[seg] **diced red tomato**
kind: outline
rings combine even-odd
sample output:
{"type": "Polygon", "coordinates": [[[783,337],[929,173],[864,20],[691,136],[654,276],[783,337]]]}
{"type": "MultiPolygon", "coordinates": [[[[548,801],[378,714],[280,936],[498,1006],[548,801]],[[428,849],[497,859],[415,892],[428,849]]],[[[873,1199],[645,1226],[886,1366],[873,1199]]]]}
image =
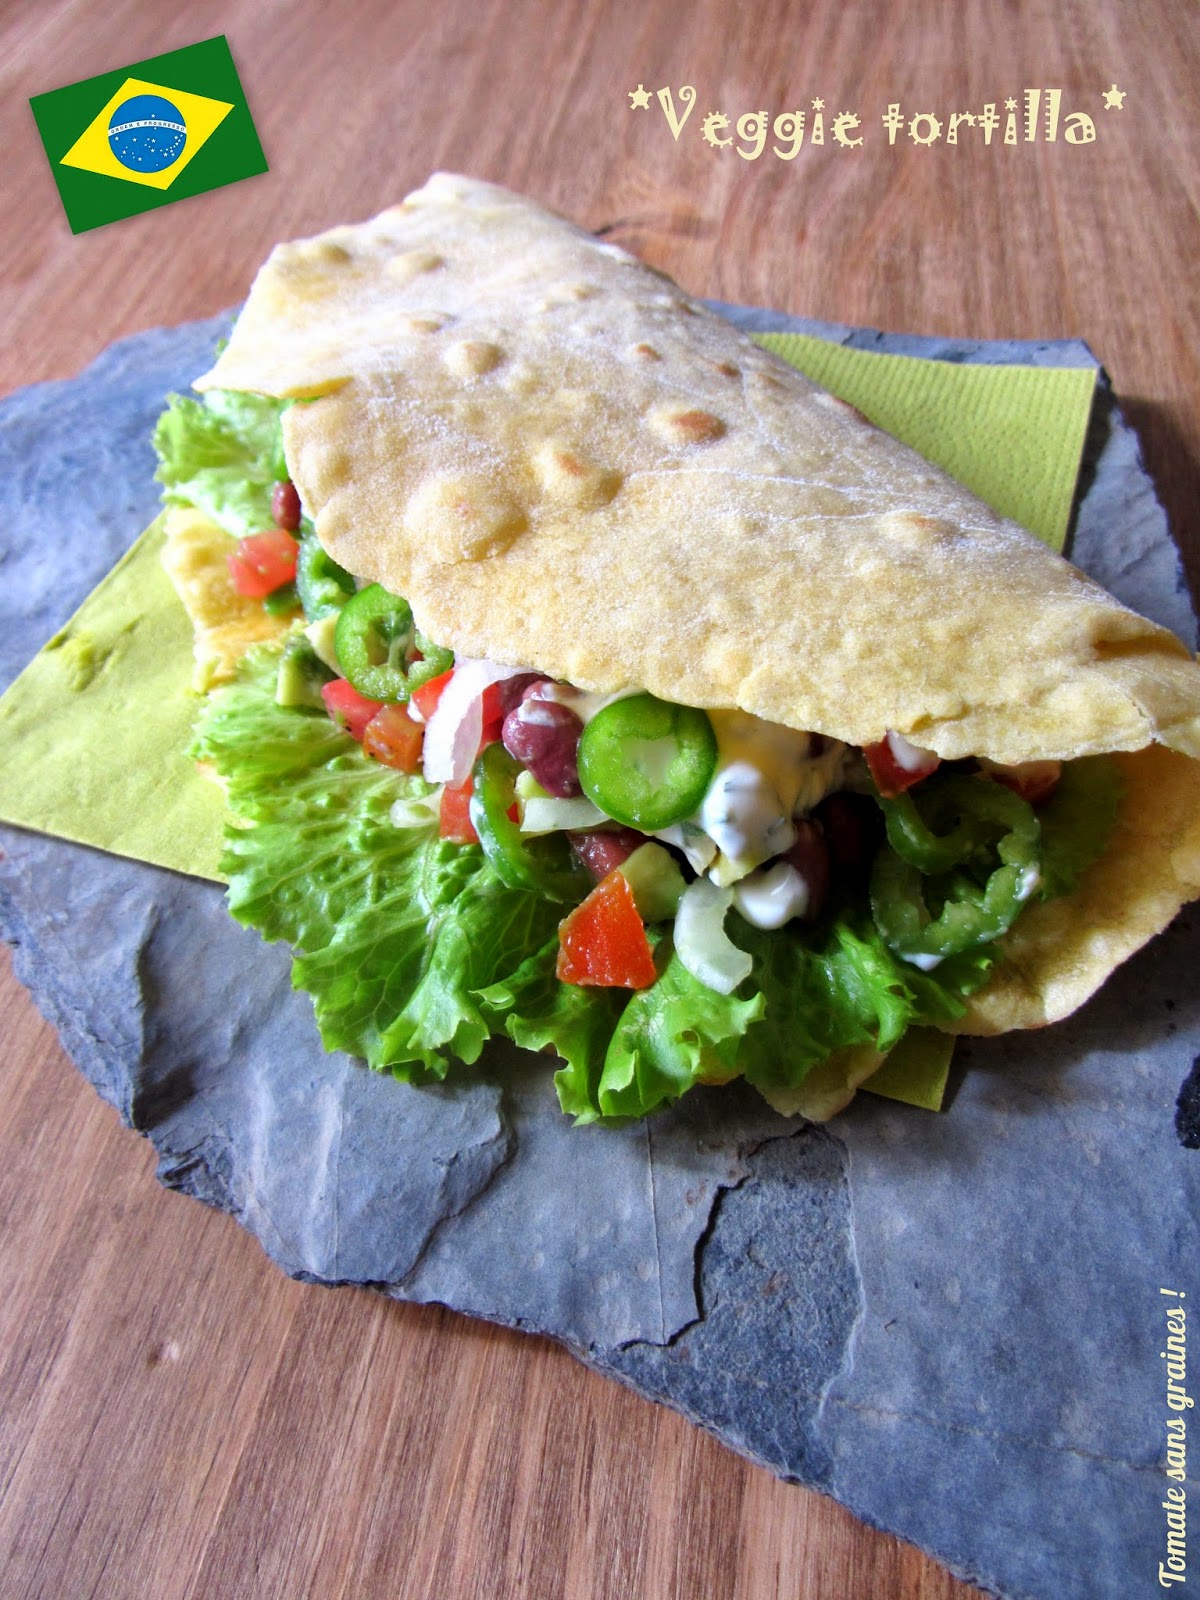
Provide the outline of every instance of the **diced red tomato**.
{"type": "Polygon", "coordinates": [[[279,527],[241,538],[235,552],[227,556],[227,565],[235,588],[240,595],[253,598],[263,598],[295,579],[299,545],[292,535],[279,527]]]}
{"type": "Polygon", "coordinates": [[[482,694],[482,728],[480,749],[500,738],[505,717],[509,708],[502,693],[506,686],[504,681],[489,684],[482,694]]]}
{"type": "Polygon", "coordinates": [[[500,739],[505,719],[521,702],[526,692],[532,685],[546,681],[542,675],[534,672],[527,672],[496,681],[484,688],[482,699],[482,731],[480,749],[500,739]]]}
{"type": "Polygon", "coordinates": [[[294,533],[300,527],[302,511],[299,495],[294,483],[289,479],[274,482],[272,493],[272,516],[276,526],[294,533]]]}
{"type": "Polygon", "coordinates": [[[577,985],[643,989],[653,985],[657,976],[652,951],[630,886],[619,870],[612,870],[559,926],[560,948],[555,972],[560,981],[577,985]]]}
{"type": "Polygon", "coordinates": [[[469,778],[462,786],[453,787],[446,785],[443,789],[440,807],[439,828],[440,837],[461,844],[473,844],[479,842],[478,834],[471,820],[469,810],[473,787],[473,780],[469,778]]]}
{"type": "Polygon", "coordinates": [[[365,753],[383,763],[408,774],[416,773],[420,769],[424,732],[423,727],[412,719],[405,705],[399,704],[384,704],[373,716],[365,729],[362,742],[365,753]]]}
{"type": "Polygon", "coordinates": [[[873,780],[883,798],[894,798],[932,773],[940,763],[940,758],[932,752],[913,745],[899,734],[889,732],[882,741],[864,747],[864,752],[873,780]]]}
{"type": "Polygon", "coordinates": [[[984,763],[984,769],[990,777],[1012,790],[1028,803],[1035,806],[1045,801],[1055,790],[1061,777],[1062,763],[1057,760],[1035,760],[1007,766],[984,763]]]}
{"type": "Polygon", "coordinates": [[[429,680],[414,691],[411,696],[411,702],[417,709],[427,723],[432,715],[454,671],[453,667],[443,673],[429,680]]]}
{"type": "Polygon", "coordinates": [[[324,685],[321,691],[326,708],[332,720],[355,739],[361,742],[371,721],[382,708],[382,703],[364,697],[345,680],[338,678],[324,685]]]}

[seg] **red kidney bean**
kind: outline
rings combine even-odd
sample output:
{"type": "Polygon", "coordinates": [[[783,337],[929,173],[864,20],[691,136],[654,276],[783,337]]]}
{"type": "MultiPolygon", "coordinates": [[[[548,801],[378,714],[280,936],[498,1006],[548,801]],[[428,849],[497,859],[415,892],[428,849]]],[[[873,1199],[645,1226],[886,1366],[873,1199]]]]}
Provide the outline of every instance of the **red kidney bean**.
{"type": "Polygon", "coordinates": [[[809,894],[808,905],[802,920],[813,921],[821,914],[828,896],[831,874],[830,851],[821,825],[809,817],[796,820],[796,839],[783,858],[797,870],[808,886],[809,894]]]}
{"type": "Polygon", "coordinates": [[[501,733],[502,742],[510,754],[528,768],[537,782],[552,796],[567,798],[581,794],[577,762],[578,745],[583,726],[581,719],[565,705],[533,696],[524,700],[505,717],[501,733]]]}
{"type": "Polygon", "coordinates": [[[621,827],[613,829],[600,829],[584,832],[569,832],[567,836],[573,849],[597,883],[616,867],[620,866],[647,839],[645,835],[631,828],[621,827]]]}
{"type": "Polygon", "coordinates": [[[275,525],[289,532],[294,532],[299,529],[301,520],[301,503],[297,489],[291,480],[275,481],[272,492],[272,515],[275,525]]]}
{"type": "Polygon", "coordinates": [[[536,685],[550,681],[542,674],[533,671],[497,681],[495,687],[498,692],[500,712],[506,717],[528,694],[536,685]]]}
{"type": "Polygon", "coordinates": [[[882,838],[884,829],[883,819],[878,805],[870,796],[849,791],[837,791],[826,797],[816,809],[815,814],[823,827],[829,852],[836,867],[848,871],[862,871],[869,865],[882,838]]]}

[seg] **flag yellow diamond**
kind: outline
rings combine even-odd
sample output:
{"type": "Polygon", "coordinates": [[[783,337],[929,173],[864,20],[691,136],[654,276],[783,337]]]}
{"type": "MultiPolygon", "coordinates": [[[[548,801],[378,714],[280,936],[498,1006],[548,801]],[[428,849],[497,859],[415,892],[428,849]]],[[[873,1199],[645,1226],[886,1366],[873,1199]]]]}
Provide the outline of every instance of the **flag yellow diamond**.
{"type": "Polygon", "coordinates": [[[129,77],[125,81],[62,158],[60,164],[166,191],[233,108],[230,103],[129,77]]]}

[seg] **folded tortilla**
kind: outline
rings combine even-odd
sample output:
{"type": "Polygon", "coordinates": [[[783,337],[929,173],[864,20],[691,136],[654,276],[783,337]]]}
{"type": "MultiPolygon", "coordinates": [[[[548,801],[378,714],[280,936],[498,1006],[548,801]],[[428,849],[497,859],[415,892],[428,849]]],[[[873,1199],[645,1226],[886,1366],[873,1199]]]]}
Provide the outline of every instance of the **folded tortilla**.
{"type": "Polygon", "coordinates": [[[634,687],[702,708],[730,707],[863,746],[893,730],[948,759],[977,754],[1004,763],[1122,751],[1128,787],[1115,843],[1069,898],[1025,911],[994,979],[973,1003],[963,1027],[988,1032],[1049,1022],[1073,1009],[1200,888],[1200,669],[1174,635],[1139,616],[937,469],[705,309],[661,274],[518,195],[468,178],[443,175],[371,221],[276,248],[258,276],[226,350],[195,387],[243,389],[298,401],[283,419],[288,464],[324,545],[343,566],[408,598],[420,628],[463,654],[527,666],[599,692],[634,687]]]}

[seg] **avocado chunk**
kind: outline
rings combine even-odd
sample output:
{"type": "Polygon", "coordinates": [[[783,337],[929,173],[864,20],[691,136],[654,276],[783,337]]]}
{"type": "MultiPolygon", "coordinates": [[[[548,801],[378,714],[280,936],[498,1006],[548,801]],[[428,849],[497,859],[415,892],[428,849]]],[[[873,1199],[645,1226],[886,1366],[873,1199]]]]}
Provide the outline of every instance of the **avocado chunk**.
{"type": "Polygon", "coordinates": [[[324,709],[321,688],[335,676],[319,657],[312,644],[303,632],[297,632],[287,639],[280,662],[277,679],[275,699],[280,706],[324,709]]]}
{"type": "Polygon", "coordinates": [[[337,676],[340,672],[334,642],[338,613],[334,611],[305,626],[302,634],[308,641],[319,660],[337,676]]]}
{"type": "Polygon", "coordinates": [[[683,876],[679,866],[668,850],[660,844],[650,841],[636,848],[618,869],[630,885],[638,912],[644,922],[651,923],[673,918],[685,887],[683,876]]]}

